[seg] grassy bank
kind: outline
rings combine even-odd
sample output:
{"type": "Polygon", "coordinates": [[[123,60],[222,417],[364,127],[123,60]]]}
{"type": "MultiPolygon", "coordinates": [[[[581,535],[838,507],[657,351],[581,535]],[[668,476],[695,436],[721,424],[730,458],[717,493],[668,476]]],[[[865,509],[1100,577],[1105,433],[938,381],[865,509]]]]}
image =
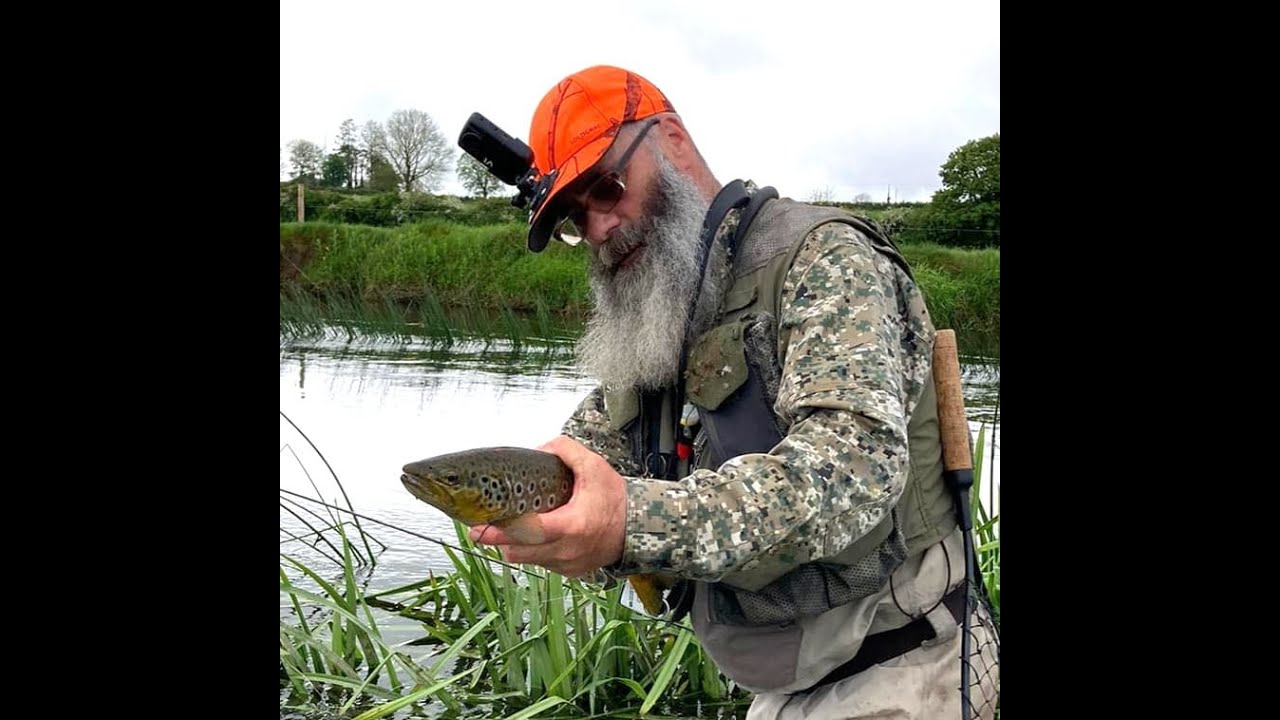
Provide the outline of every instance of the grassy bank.
{"type": "MultiPolygon", "coordinates": [[[[418,223],[387,227],[326,223],[280,223],[281,298],[356,298],[376,304],[413,301],[423,307],[466,308],[582,316],[588,307],[588,285],[585,272],[585,250],[552,242],[544,252],[536,254],[526,251],[524,226],[517,223],[471,226],[430,218],[418,223]]],[[[901,248],[925,293],[937,326],[955,328],[960,335],[998,338],[1000,325],[1000,276],[999,249],[963,250],[928,244],[905,244],[901,248]]]]}

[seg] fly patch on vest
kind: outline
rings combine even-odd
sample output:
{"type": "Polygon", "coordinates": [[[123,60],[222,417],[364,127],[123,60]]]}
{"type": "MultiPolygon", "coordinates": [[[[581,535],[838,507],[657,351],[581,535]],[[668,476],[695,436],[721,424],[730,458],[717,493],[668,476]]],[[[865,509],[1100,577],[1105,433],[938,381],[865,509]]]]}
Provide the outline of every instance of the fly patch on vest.
{"type": "Polygon", "coordinates": [[[752,314],[713,329],[700,337],[690,352],[686,378],[686,398],[697,407],[701,426],[695,448],[698,454],[694,461],[698,466],[715,468],[729,458],[748,453],[767,452],[780,442],[786,430],[771,411],[780,378],[780,368],[774,351],[777,331],[775,319],[769,314],[752,314]]]}

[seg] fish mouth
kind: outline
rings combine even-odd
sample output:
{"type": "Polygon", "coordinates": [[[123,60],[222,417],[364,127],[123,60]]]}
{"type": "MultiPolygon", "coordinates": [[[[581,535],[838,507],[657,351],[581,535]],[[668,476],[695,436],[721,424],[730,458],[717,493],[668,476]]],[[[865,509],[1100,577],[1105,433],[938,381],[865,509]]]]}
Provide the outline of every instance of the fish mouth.
{"type": "Polygon", "coordinates": [[[420,500],[438,508],[447,514],[452,513],[454,508],[452,496],[439,482],[407,473],[403,473],[400,479],[408,491],[420,500]]]}

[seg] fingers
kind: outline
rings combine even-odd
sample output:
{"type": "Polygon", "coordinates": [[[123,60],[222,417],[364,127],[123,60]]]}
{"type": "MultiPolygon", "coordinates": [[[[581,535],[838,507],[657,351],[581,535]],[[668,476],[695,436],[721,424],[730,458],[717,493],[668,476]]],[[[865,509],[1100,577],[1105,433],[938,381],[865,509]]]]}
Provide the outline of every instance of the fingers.
{"type": "Polygon", "coordinates": [[[562,461],[576,472],[589,460],[598,456],[591,450],[576,440],[565,435],[561,435],[544,444],[541,449],[556,454],[562,461]]]}
{"type": "Polygon", "coordinates": [[[557,529],[544,523],[542,514],[529,514],[498,525],[478,525],[471,528],[467,534],[473,542],[490,545],[540,545],[560,539],[564,534],[557,529]]]}

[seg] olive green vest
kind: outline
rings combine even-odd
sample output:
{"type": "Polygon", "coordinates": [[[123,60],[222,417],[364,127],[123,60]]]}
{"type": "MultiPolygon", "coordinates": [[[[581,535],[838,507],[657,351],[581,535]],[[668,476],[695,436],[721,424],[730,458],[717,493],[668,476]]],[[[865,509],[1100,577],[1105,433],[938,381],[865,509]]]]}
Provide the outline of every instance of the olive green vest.
{"type": "MultiPolygon", "coordinates": [[[[806,205],[783,198],[766,203],[748,230],[734,262],[734,282],[721,305],[722,317],[718,325],[702,335],[691,347],[686,384],[686,399],[702,408],[713,409],[746,381],[747,363],[737,361],[745,355],[744,334],[739,327],[740,319],[764,313],[780,319],[783,283],[804,238],[819,225],[833,220],[850,224],[871,242],[876,250],[888,256],[910,276],[910,268],[895,245],[863,221],[837,209],[806,205]],[[699,361],[705,353],[734,358],[729,374],[715,374],[714,381],[699,374],[707,368],[723,369],[725,365],[699,361]],[[726,351],[725,343],[738,346],[726,351]]],[[[942,452],[934,382],[930,374],[922,397],[908,423],[910,472],[898,506],[898,524],[910,556],[942,540],[957,524],[953,497],[943,478],[942,452]]],[[[861,557],[891,536],[890,523],[885,523],[831,560],[837,563],[861,557]]],[[[728,575],[721,581],[751,591],[774,579],[771,575],[747,572],[728,575]]],[[[780,366],[786,339],[777,339],[776,344],[780,366]]],[[[713,468],[715,459],[704,457],[699,466],[713,468]]]]}
{"type": "MultiPolygon", "coordinates": [[[[954,500],[944,481],[934,385],[930,374],[924,393],[909,423],[910,472],[897,508],[878,526],[838,554],[799,568],[759,565],[727,574],[715,583],[696,583],[698,592],[709,596],[713,620],[731,626],[766,626],[818,614],[831,608],[823,602],[846,603],[880,589],[902,561],[937,543],[956,527],[954,500]],[[814,590],[814,583],[842,583],[843,594],[814,590]],[[844,566],[844,581],[833,576],[844,566]]],[[[840,210],[806,205],[781,198],[764,204],[742,239],[733,262],[733,282],[723,298],[720,320],[691,344],[687,359],[685,397],[704,417],[732,398],[748,380],[747,343],[744,321],[766,315],[774,320],[771,342],[779,366],[787,343],[776,335],[783,283],[802,241],[817,225],[834,220],[850,224],[910,275],[910,270],[895,246],[869,225],[840,210]]],[[[612,429],[628,432],[639,455],[645,447],[643,413],[673,413],[669,397],[661,406],[646,408],[634,390],[619,388],[605,391],[605,406],[612,429]]],[[[705,425],[695,441],[696,467],[715,469],[724,459],[707,452],[705,425]]]]}

